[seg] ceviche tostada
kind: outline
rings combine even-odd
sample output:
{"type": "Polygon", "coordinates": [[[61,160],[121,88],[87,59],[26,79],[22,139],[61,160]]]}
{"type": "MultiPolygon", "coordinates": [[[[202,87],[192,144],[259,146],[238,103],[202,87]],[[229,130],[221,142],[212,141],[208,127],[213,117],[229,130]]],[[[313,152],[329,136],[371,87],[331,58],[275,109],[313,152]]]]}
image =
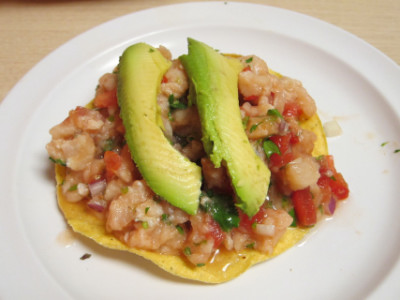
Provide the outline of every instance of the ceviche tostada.
{"type": "Polygon", "coordinates": [[[70,111],[68,117],[50,130],[52,138],[46,147],[51,160],[55,163],[58,203],[66,219],[73,229],[106,247],[133,252],[150,260],[168,272],[185,278],[213,283],[224,282],[237,276],[253,265],[277,255],[299,242],[313,225],[323,218],[334,213],[338,201],[348,198],[349,189],[341,173],[336,171],[333,158],[328,152],[325,136],[317,112],[315,102],[299,81],[281,75],[269,69],[265,61],[255,55],[246,56],[222,54],[202,42],[188,38],[188,53],[173,60],[170,51],[162,46],[156,48],[144,43],[133,44],[124,51],[116,68],[100,78],[93,101],[70,111]]]}

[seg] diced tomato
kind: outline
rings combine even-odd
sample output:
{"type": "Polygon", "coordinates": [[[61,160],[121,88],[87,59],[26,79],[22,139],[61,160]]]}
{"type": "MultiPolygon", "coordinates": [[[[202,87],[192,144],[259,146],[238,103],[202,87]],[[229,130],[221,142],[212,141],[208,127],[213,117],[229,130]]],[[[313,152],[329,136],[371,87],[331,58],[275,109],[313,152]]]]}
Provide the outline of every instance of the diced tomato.
{"type": "Polygon", "coordinates": [[[95,98],[94,99],[94,105],[99,108],[116,107],[118,106],[117,95],[115,88],[114,90],[110,91],[105,91],[97,93],[95,98]]]}
{"type": "Polygon", "coordinates": [[[308,188],[301,190],[294,191],[291,196],[292,201],[298,222],[302,226],[310,226],[316,224],[317,218],[316,211],[314,203],[312,199],[312,195],[309,186],[308,188]]]}
{"type": "Polygon", "coordinates": [[[349,194],[349,191],[348,186],[341,173],[336,173],[330,183],[330,185],[332,192],[337,198],[338,200],[342,200],[347,198],[349,194]]]}
{"type": "Polygon", "coordinates": [[[104,160],[106,168],[106,177],[107,181],[111,180],[114,176],[115,174],[121,166],[122,162],[122,157],[113,151],[106,151],[104,154],[104,160]]]}
{"type": "Polygon", "coordinates": [[[333,156],[328,155],[321,158],[320,163],[320,172],[321,176],[319,180],[318,179],[318,183],[319,187],[329,185],[330,188],[333,194],[338,200],[342,200],[348,197],[349,193],[348,184],[344,179],[341,173],[337,173],[334,163],[333,156]]]}
{"type": "Polygon", "coordinates": [[[224,233],[219,225],[215,220],[211,219],[210,223],[209,224],[211,230],[208,232],[207,237],[208,238],[212,238],[214,241],[214,248],[219,248],[224,239],[225,238],[224,233]]]}
{"type": "Polygon", "coordinates": [[[324,203],[329,203],[331,196],[332,193],[329,182],[331,180],[326,176],[322,175],[318,180],[318,182],[317,183],[320,189],[322,196],[322,200],[320,200],[324,203]]]}
{"type": "Polygon", "coordinates": [[[295,102],[289,102],[285,103],[283,114],[284,117],[294,117],[294,118],[298,119],[301,114],[303,113],[301,108],[299,104],[295,102]]]}
{"type": "Polygon", "coordinates": [[[334,160],[332,155],[325,155],[327,156],[323,156],[320,160],[320,173],[324,175],[328,174],[329,172],[333,174],[337,172],[336,171],[334,164],[334,160]]]}
{"type": "Polygon", "coordinates": [[[255,95],[249,95],[251,96],[243,97],[243,100],[254,103],[255,105],[258,102],[259,98],[259,96],[255,95]]]}
{"type": "Polygon", "coordinates": [[[262,206],[259,211],[251,218],[250,218],[244,213],[240,210],[239,211],[239,215],[240,219],[239,228],[243,231],[250,233],[253,232],[252,227],[254,223],[260,223],[265,219],[266,215],[266,209],[262,206]]]}
{"type": "Polygon", "coordinates": [[[165,76],[163,76],[162,81],[162,83],[168,83],[168,78],[165,76]]]}
{"type": "Polygon", "coordinates": [[[281,153],[281,155],[285,154],[289,149],[291,138],[292,135],[289,133],[290,134],[282,135],[275,135],[270,137],[270,140],[275,143],[278,147],[281,153]]]}
{"type": "Polygon", "coordinates": [[[249,66],[245,66],[247,67],[243,68],[242,72],[251,71],[251,67],[249,66]]]}
{"type": "Polygon", "coordinates": [[[276,154],[278,153],[274,153],[270,156],[269,163],[269,167],[272,168],[277,167],[275,168],[280,168],[284,166],[290,162],[294,159],[294,155],[290,152],[289,152],[282,155],[276,154]]]}

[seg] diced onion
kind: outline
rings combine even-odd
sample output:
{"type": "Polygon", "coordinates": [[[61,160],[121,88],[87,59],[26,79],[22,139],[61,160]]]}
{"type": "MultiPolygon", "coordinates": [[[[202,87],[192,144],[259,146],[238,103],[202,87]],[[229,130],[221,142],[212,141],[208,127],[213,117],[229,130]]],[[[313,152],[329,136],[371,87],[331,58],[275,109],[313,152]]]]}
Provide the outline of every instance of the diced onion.
{"type": "Polygon", "coordinates": [[[273,236],[275,233],[275,225],[260,224],[256,224],[255,228],[254,229],[255,233],[260,235],[267,236],[273,236]]]}
{"type": "Polygon", "coordinates": [[[89,184],[89,189],[92,197],[93,197],[102,193],[106,188],[107,183],[105,179],[101,179],[93,182],[89,184]]]}
{"type": "Polygon", "coordinates": [[[107,200],[106,202],[104,199],[97,197],[90,199],[88,203],[87,204],[88,207],[98,212],[103,212],[107,204],[107,200]]]}
{"type": "Polygon", "coordinates": [[[342,130],[340,126],[336,120],[333,120],[326,122],[323,126],[326,137],[334,137],[339,136],[342,134],[342,130]]]}
{"type": "Polygon", "coordinates": [[[336,202],[335,198],[331,197],[330,201],[328,205],[329,211],[331,215],[333,214],[336,208],[336,202]]]}

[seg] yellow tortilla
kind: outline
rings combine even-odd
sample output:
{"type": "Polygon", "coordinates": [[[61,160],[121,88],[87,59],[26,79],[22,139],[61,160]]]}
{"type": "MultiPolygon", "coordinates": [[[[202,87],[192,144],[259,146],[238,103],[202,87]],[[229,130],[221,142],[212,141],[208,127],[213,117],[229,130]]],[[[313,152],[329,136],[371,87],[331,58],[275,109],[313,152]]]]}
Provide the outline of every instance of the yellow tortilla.
{"type": "MultiPolygon", "coordinates": [[[[166,271],[183,278],[209,283],[221,283],[232,279],[244,272],[253,265],[279,255],[299,242],[307,233],[309,229],[293,228],[289,228],[280,240],[271,255],[266,255],[254,250],[248,249],[242,251],[238,253],[226,251],[222,251],[216,255],[214,261],[201,267],[196,267],[191,265],[180,256],[176,256],[164,255],[148,251],[129,248],[111,234],[105,231],[105,222],[97,218],[93,215],[87,212],[86,204],[82,202],[72,203],[65,200],[62,194],[61,187],[65,173],[65,168],[56,164],[56,173],[58,204],[70,226],[74,231],[92,239],[101,245],[108,248],[127,251],[137,254],[151,261],[166,271]]],[[[314,147],[313,156],[328,154],[327,144],[319,117],[315,114],[313,117],[301,124],[303,128],[313,131],[317,136],[317,140],[314,147]]]]}

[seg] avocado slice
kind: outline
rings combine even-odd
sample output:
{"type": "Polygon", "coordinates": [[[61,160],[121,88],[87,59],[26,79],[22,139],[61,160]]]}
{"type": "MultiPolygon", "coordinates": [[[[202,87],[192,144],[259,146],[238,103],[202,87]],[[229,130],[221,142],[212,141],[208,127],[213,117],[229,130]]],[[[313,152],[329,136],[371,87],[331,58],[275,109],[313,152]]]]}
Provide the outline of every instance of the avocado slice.
{"type": "Polygon", "coordinates": [[[221,54],[209,46],[196,40],[188,38],[189,53],[179,57],[191,81],[190,91],[191,99],[197,105],[202,125],[204,147],[211,160],[216,167],[220,167],[221,162],[225,162],[232,184],[239,199],[236,205],[245,213],[251,217],[256,214],[266,198],[270,179],[270,171],[264,162],[257,156],[248,139],[243,128],[239,107],[238,92],[238,75],[243,67],[237,59],[225,56],[221,54]]]}
{"type": "Polygon", "coordinates": [[[198,208],[201,184],[201,168],[192,162],[175,149],[164,135],[160,121],[160,110],[157,103],[157,97],[163,76],[172,63],[164,58],[158,50],[144,43],[138,43],[127,48],[120,58],[118,73],[118,100],[122,120],[126,130],[125,138],[131,152],[132,157],[143,177],[152,190],[171,204],[190,214],[195,214],[198,208]]]}

